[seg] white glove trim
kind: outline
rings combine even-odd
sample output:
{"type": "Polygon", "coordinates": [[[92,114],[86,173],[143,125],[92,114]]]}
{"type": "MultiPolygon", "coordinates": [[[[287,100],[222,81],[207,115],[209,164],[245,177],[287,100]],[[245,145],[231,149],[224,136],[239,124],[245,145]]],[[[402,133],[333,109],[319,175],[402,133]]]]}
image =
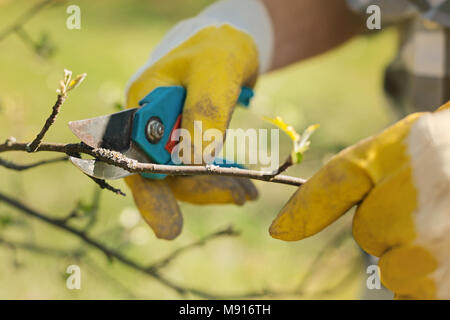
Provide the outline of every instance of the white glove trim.
{"type": "Polygon", "coordinates": [[[414,183],[417,193],[418,206],[414,214],[417,236],[415,243],[429,250],[437,260],[439,266],[432,275],[436,285],[438,299],[450,299],[450,109],[436,113],[430,113],[423,116],[414,123],[410,131],[407,141],[411,164],[414,183]]]}

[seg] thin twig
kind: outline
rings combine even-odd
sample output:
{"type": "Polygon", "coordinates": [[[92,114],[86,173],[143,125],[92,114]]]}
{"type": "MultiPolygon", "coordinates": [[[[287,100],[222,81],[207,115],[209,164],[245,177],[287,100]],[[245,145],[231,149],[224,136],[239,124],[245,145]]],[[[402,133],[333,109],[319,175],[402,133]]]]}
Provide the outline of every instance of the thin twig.
{"type": "Polygon", "coordinates": [[[318,253],[305,274],[302,280],[297,287],[296,292],[301,294],[305,290],[308,285],[310,280],[322,262],[324,257],[340,247],[343,243],[343,242],[347,240],[351,237],[348,230],[344,229],[336,235],[329,241],[327,243],[318,253]]]}
{"type": "Polygon", "coordinates": [[[31,8],[27,11],[21,16],[13,23],[7,27],[0,31],[0,41],[2,41],[8,36],[16,32],[23,27],[23,25],[27,22],[38,13],[47,6],[51,4],[57,2],[54,0],[44,0],[31,8]]]}
{"type": "MultiPolygon", "coordinates": [[[[83,228],[84,232],[88,232],[95,224],[97,221],[99,208],[100,198],[100,191],[96,188],[95,187],[91,203],[88,206],[88,210],[83,210],[85,215],[89,218],[88,222],[87,223],[83,228]]],[[[78,204],[81,205],[81,202],[78,204]]]]}
{"type": "Polygon", "coordinates": [[[58,94],[57,99],[52,109],[52,113],[50,115],[47,119],[43,127],[34,140],[27,146],[27,150],[25,151],[31,152],[35,152],[39,146],[42,142],[42,140],[52,124],[54,123],[62,105],[68,96],[65,94],[58,94]]]}
{"type": "Polygon", "coordinates": [[[283,164],[279,166],[276,170],[269,175],[272,179],[276,176],[287,170],[287,169],[293,165],[292,157],[293,156],[289,155],[283,164]]]}
{"type": "Polygon", "coordinates": [[[228,296],[227,299],[241,299],[256,298],[264,296],[298,296],[302,295],[319,296],[330,294],[336,289],[341,286],[350,279],[358,271],[357,267],[360,266],[358,258],[353,264],[353,267],[332,287],[313,293],[308,293],[307,288],[311,279],[317,272],[321,263],[323,263],[325,257],[330,254],[339,249],[346,240],[350,239],[350,235],[345,228],[332,238],[319,252],[315,257],[313,261],[309,266],[305,274],[301,280],[293,290],[275,291],[268,289],[263,289],[258,291],[250,292],[239,295],[228,296]]]}
{"type": "Polygon", "coordinates": [[[124,256],[120,253],[104,245],[88,235],[81,231],[64,223],[57,219],[52,218],[27,206],[19,201],[8,196],[0,192],[0,200],[13,207],[19,210],[19,212],[38,219],[65,231],[79,238],[92,247],[100,251],[109,259],[118,261],[153,278],[169,288],[173,289],[178,293],[183,295],[189,293],[193,294],[200,297],[214,299],[218,297],[216,295],[199,289],[184,287],[179,285],[163,277],[159,272],[151,270],[124,256]]]}
{"type": "Polygon", "coordinates": [[[54,256],[62,257],[71,256],[79,257],[84,254],[83,250],[74,250],[70,251],[66,249],[61,249],[36,245],[36,244],[28,242],[19,242],[13,241],[0,237],[0,243],[9,247],[17,249],[22,249],[40,254],[46,254],[54,256]]]}
{"type": "Polygon", "coordinates": [[[72,219],[80,217],[80,214],[77,209],[79,209],[76,207],[71,211],[63,218],[56,219],[54,220],[59,220],[60,223],[64,224],[68,223],[72,219]]]}
{"type": "Polygon", "coordinates": [[[159,261],[152,264],[146,269],[156,271],[166,266],[176,259],[179,256],[187,251],[196,247],[204,246],[208,242],[214,239],[225,236],[238,236],[239,232],[235,230],[230,226],[226,228],[207,235],[199,240],[185,246],[179,248],[175,250],[164,258],[159,261]]]}
{"type": "Polygon", "coordinates": [[[0,158],[0,166],[2,166],[6,168],[18,171],[22,171],[40,166],[42,165],[49,164],[57,162],[67,161],[69,157],[65,156],[62,156],[64,157],[59,157],[51,159],[44,160],[29,164],[25,165],[19,164],[3,159],[0,158]]]}
{"type": "Polygon", "coordinates": [[[83,258],[83,264],[86,264],[92,273],[93,272],[96,278],[103,278],[107,282],[108,282],[116,287],[118,292],[122,295],[126,295],[127,299],[131,299],[135,300],[139,298],[128,286],[124,284],[117,278],[112,275],[108,274],[97,262],[87,256],[83,258]]]}
{"type": "Polygon", "coordinates": [[[24,30],[22,26],[19,26],[15,31],[16,35],[27,45],[31,47],[32,50],[36,51],[37,43],[35,43],[35,42],[28,33],[28,32],[24,30]]]}
{"type": "Polygon", "coordinates": [[[131,290],[115,278],[106,273],[94,260],[89,258],[88,256],[84,256],[85,251],[79,250],[74,250],[70,251],[63,249],[35,245],[34,243],[20,242],[13,241],[0,237],[0,245],[4,245],[13,250],[19,249],[42,255],[47,255],[59,257],[72,257],[78,259],[83,256],[83,263],[87,265],[95,274],[96,277],[102,277],[109,281],[119,289],[122,294],[126,292],[127,296],[132,299],[136,299],[137,298],[131,290]]]}
{"type": "Polygon", "coordinates": [[[87,176],[95,182],[101,189],[105,189],[110,191],[118,195],[125,196],[127,195],[119,189],[112,186],[105,181],[105,180],[86,175],[87,176]]]}

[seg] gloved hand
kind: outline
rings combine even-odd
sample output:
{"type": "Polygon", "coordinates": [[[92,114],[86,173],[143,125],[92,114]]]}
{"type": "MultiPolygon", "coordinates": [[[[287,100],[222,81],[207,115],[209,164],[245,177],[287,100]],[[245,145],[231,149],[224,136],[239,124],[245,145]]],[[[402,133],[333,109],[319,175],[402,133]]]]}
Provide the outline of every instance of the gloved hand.
{"type": "MultiPolygon", "coordinates": [[[[227,21],[225,12],[238,9],[239,1],[232,0],[219,3],[203,12],[198,17],[185,21],[174,27],[152,54],[149,65],[141,69],[131,82],[127,96],[127,107],[137,107],[139,101],[156,87],[178,85],[183,86],[188,90],[183,111],[181,127],[188,130],[194,138],[194,121],[202,121],[203,132],[214,127],[224,133],[228,125],[242,86],[254,87],[260,66],[260,55],[253,30],[257,30],[258,25],[247,25],[239,20],[239,13],[230,15],[235,21],[227,21]]],[[[214,176],[169,177],[162,180],[146,179],[138,175],[132,175],[125,179],[132,192],[136,204],[145,221],[150,225],[158,238],[173,239],[181,232],[182,218],[177,200],[198,204],[243,204],[247,201],[257,199],[257,190],[249,180],[238,178],[214,176]]],[[[263,10],[258,2],[248,1],[243,7],[244,11],[254,11],[263,10]]],[[[202,153],[203,149],[194,151],[202,153]]]]}
{"type": "Polygon", "coordinates": [[[412,114],[388,128],[379,135],[366,139],[336,155],[306,183],[300,187],[281,211],[270,227],[272,237],[289,241],[299,240],[317,233],[337,219],[354,205],[359,204],[353,220],[353,236],[362,249],[375,256],[380,257],[379,264],[382,283],[396,294],[396,298],[415,298],[428,299],[437,298],[450,299],[450,102],[433,113],[418,113],[412,114]]]}

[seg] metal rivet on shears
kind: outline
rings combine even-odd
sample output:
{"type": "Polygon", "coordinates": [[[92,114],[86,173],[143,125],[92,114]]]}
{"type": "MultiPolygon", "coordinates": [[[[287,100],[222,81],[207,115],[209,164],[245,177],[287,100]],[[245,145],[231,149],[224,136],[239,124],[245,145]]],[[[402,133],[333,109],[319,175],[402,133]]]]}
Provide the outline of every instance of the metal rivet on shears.
{"type": "Polygon", "coordinates": [[[163,136],[164,134],[164,126],[161,120],[157,117],[152,117],[148,122],[146,127],[146,131],[147,139],[148,139],[150,143],[155,144],[159,142],[163,136]]]}

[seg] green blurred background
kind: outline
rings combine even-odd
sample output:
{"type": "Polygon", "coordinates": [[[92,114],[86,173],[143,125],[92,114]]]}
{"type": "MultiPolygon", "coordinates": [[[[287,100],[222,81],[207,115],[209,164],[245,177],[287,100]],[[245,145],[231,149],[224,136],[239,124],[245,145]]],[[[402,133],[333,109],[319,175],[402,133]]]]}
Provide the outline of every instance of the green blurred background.
{"type": "MultiPolygon", "coordinates": [[[[58,163],[20,172],[0,168],[0,190],[55,217],[64,217],[81,200],[86,207],[97,194],[100,198],[98,213],[90,234],[139,262],[149,263],[211,232],[231,224],[242,233],[239,237],[221,238],[184,254],[162,272],[177,283],[222,294],[238,294],[265,288],[283,291],[293,290],[310,271],[311,263],[336,234],[343,231],[350,234],[351,212],[320,234],[300,242],[290,243],[272,239],[267,232],[272,220],[294,191],[295,187],[257,182],[261,199],[242,207],[224,206],[198,207],[181,203],[185,221],[184,229],[180,237],[173,241],[157,240],[144,222],[130,223],[137,214],[129,191],[122,181],[112,181],[113,185],[122,188],[128,195],[122,198],[107,191],[96,192],[97,186],[68,163],[58,163]]],[[[53,142],[76,142],[67,125],[67,121],[116,112],[118,103],[123,104],[123,93],[129,77],[145,62],[154,46],[176,21],[193,15],[212,1],[202,0],[142,1],[138,0],[69,1],[62,5],[45,9],[24,26],[33,39],[56,49],[49,58],[40,57],[15,34],[0,42],[0,140],[14,135],[19,141],[31,141],[48,115],[55,99],[55,90],[65,67],[77,74],[87,71],[86,81],[69,96],[55,124],[44,139],[53,142]],[[78,4],[81,9],[81,30],[68,30],[66,26],[68,4],[78,4]]],[[[310,124],[318,122],[321,126],[312,139],[312,146],[301,165],[290,169],[287,174],[308,178],[332,155],[344,147],[378,131],[394,120],[382,92],[383,69],[395,53],[396,30],[385,30],[373,36],[358,38],[327,54],[261,77],[256,88],[256,95],[250,110],[238,110],[233,117],[232,127],[270,128],[268,124],[260,120],[261,116],[280,116],[300,131],[310,124]]],[[[0,244],[0,298],[5,299],[173,299],[181,297],[152,279],[118,263],[110,263],[97,251],[88,249],[82,257],[74,257],[71,252],[87,247],[77,239],[41,222],[22,215],[0,202],[0,238],[60,249],[62,253],[56,256],[23,250],[0,244]],[[82,273],[82,290],[67,290],[65,284],[65,270],[70,263],[80,265],[82,273]]],[[[341,247],[328,253],[314,269],[314,278],[302,293],[270,296],[274,298],[359,298],[363,295],[367,276],[360,251],[351,238],[341,247]],[[333,290],[326,290],[337,284],[333,290]]],[[[0,31],[38,1],[0,0],[0,31]]],[[[5,158],[22,164],[54,156],[43,153],[32,155],[16,152],[1,154],[5,158]]],[[[280,154],[283,159],[290,149],[290,141],[282,136],[280,154]]],[[[86,223],[90,218],[82,218],[73,225],[86,223]]]]}

